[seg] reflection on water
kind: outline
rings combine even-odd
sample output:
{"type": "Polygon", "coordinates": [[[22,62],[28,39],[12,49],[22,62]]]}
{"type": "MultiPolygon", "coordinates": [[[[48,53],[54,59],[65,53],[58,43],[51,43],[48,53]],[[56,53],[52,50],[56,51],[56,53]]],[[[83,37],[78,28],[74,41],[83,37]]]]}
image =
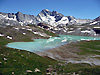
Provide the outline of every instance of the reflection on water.
{"type": "Polygon", "coordinates": [[[58,35],[61,37],[52,37],[48,39],[34,39],[35,42],[16,42],[10,43],[6,46],[8,47],[13,48],[24,50],[25,50],[33,52],[43,51],[46,50],[58,47],[65,44],[76,41],[85,40],[100,40],[100,38],[89,37],[81,36],[66,35],[65,35],[58,35]]]}

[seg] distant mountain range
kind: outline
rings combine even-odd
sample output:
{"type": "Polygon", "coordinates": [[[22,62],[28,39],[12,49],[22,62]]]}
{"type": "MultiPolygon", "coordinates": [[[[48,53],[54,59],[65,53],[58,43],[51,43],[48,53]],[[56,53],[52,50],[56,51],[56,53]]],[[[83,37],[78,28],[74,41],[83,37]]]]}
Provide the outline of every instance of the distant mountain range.
{"type": "Polygon", "coordinates": [[[52,26],[56,26],[61,25],[61,26],[66,25],[79,25],[88,23],[90,25],[96,25],[94,24],[100,25],[100,17],[97,18],[93,20],[87,19],[77,19],[73,16],[64,16],[63,14],[59,13],[56,11],[52,11],[52,12],[47,9],[45,9],[41,11],[37,16],[24,14],[20,12],[14,13],[6,13],[0,12],[0,25],[4,26],[7,25],[12,25],[10,26],[17,25],[23,25],[32,24],[36,24],[37,25],[39,23],[44,23],[48,24],[52,26]]]}

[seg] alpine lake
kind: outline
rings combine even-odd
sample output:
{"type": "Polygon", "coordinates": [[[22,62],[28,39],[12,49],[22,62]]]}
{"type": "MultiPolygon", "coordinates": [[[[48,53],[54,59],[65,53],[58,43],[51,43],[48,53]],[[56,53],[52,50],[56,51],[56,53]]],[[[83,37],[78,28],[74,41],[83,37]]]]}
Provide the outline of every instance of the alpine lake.
{"type": "Polygon", "coordinates": [[[59,35],[59,37],[52,37],[48,39],[34,39],[34,41],[32,42],[15,42],[9,43],[5,46],[12,48],[23,50],[27,50],[28,51],[36,53],[34,52],[40,52],[51,49],[56,48],[62,45],[72,43],[70,42],[75,42],[83,40],[88,40],[86,41],[93,40],[100,40],[100,38],[98,37],[92,37],[80,36],[66,35],[59,35]]]}

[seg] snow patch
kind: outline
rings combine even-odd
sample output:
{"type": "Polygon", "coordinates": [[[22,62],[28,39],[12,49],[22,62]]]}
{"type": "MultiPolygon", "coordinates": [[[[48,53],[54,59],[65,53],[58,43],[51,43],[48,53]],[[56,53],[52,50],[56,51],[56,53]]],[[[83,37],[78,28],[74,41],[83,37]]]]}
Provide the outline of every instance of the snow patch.
{"type": "Polygon", "coordinates": [[[8,23],[6,23],[6,25],[11,25],[8,23]]]}
{"type": "Polygon", "coordinates": [[[22,25],[20,26],[23,26],[23,22],[18,22],[22,25]]]}
{"type": "Polygon", "coordinates": [[[92,27],[95,28],[100,28],[100,27],[92,27]]]}
{"type": "Polygon", "coordinates": [[[20,29],[16,27],[16,28],[13,29],[19,30],[20,29]]]}
{"type": "Polygon", "coordinates": [[[46,9],[44,10],[48,11],[50,10],[46,9]]]}
{"type": "Polygon", "coordinates": [[[57,24],[67,24],[69,21],[67,17],[63,17],[60,21],[57,22],[57,24]]]}
{"type": "Polygon", "coordinates": [[[24,29],[26,28],[21,28],[24,29]]]}
{"type": "Polygon", "coordinates": [[[0,34],[0,36],[5,36],[2,34],[0,34]]]}
{"type": "Polygon", "coordinates": [[[84,33],[91,33],[91,31],[87,30],[83,31],[80,32],[84,33]]]}
{"type": "Polygon", "coordinates": [[[31,20],[27,22],[31,23],[34,22],[32,21],[34,20],[31,20]]]}
{"type": "Polygon", "coordinates": [[[66,32],[68,31],[64,30],[62,31],[66,32]]]}
{"type": "Polygon", "coordinates": [[[35,34],[46,37],[47,35],[45,33],[37,32],[32,32],[35,34]]]}
{"type": "Polygon", "coordinates": [[[75,28],[70,28],[70,30],[73,30],[75,28]]]}
{"type": "Polygon", "coordinates": [[[72,33],[76,31],[74,31],[69,31],[66,33],[72,33]]]}
{"type": "Polygon", "coordinates": [[[93,25],[99,22],[97,21],[94,22],[89,25],[93,25]]]}
{"type": "Polygon", "coordinates": [[[7,36],[8,39],[12,39],[12,37],[11,36],[7,36]]]}
{"type": "Polygon", "coordinates": [[[28,31],[32,31],[32,29],[27,29],[28,31]]]}
{"type": "Polygon", "coordinates": [[[26,35],[26,33],[23,33],[23,35],[26,35]]]}
{"type": "Polygon", "coordinates": [[[77,28],[77,30],[81,30],[83,28],[77,28]]]}

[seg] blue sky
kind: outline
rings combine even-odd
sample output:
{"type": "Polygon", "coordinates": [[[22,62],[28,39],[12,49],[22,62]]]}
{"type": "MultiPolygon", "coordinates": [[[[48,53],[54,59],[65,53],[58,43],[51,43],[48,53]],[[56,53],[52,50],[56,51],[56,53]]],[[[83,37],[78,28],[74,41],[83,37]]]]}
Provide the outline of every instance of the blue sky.
{"type": "Polygon", "coordinates": [[[11,13],[16,13],[18,11],[23,12],[21,13],[27,14],[36,15],[34,16],[39,15],[37,14],[41,12],[41,10],[45,9],[49,9],[51,11],[55,10],[56,11],[65,15],[66,16],[73,16],[77,18],[88,19],[93,19],[99,16],[100,16],[100,0],[0,0],[0,12],[11,13]]]}

